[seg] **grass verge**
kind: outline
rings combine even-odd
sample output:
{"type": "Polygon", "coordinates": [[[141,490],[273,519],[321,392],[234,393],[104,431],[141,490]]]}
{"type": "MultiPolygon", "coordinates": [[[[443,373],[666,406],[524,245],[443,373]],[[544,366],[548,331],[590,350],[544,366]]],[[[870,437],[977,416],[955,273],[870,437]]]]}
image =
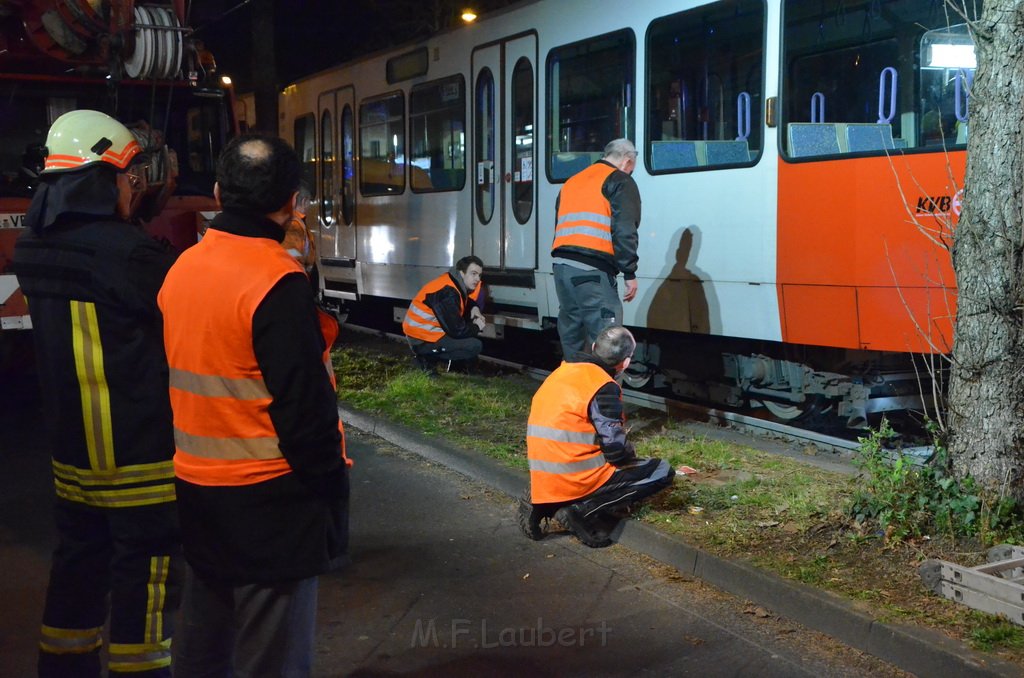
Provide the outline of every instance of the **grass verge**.
{"type": "MultiPolygon", "coordinates": [[[[1024,666],[1024,629],[991,615],[975,612],[929,592],[921,583],[917,568],[924,559],[939,558],[972,567],[985,561],[985,545],[978,540],[926,534],[895,542],[876,522],[855,520],[853,506],[864,484],[856,477],[828,472],[786,457],[696,434],[684,425],[656,418],[631,435],[640,456],[655,456],[698,469],[699,474],[678,479],[673,487],[657,496],[637,517],[683,538],[689,543],[722,557],[742,558],[785,577],[844,596],[884,622],[921,624],[936,629],[979,649],[1024,666]]],[[[521,375],[503,375],[499,378],[442,373],[434,380],[411,368],[407,353],[383,342],[362,342],[333,351],[334,365],[339,378],[339,399],[357,408],[492,457],[518,469],[526,469],[525,428],[531,398],[540,382],[521,375]]]]}

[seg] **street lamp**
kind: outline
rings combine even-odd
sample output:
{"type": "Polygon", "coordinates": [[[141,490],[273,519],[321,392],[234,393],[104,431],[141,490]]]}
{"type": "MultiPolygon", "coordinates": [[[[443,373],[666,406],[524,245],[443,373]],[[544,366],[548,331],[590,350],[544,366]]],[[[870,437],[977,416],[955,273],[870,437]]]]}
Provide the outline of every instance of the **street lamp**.
{"type": "Polygon", "coordinates": [[[462,20],[466,23],[471,23],[476,20],[477,14],[473,10],[469,9],[464,9],[461,15],[462,20]]]}

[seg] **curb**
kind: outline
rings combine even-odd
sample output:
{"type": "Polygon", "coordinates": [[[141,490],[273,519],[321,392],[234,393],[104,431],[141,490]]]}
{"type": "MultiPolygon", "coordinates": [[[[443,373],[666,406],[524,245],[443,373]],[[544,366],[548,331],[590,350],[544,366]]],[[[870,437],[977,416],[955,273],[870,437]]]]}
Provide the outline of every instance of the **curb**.
{"type": "MultiPolygon", "coordinates": [[[[622,546],[674,567],[682,573],[702,580],[737,597],[751,601],[793,621],[837,639],[847,645],[887,661],[904,670],[922,676],[965,676],[1018,678],[1022,673],[1019,666],[995,657],[986,657],[959,642],[930,629],[884,623],[855,608],[852,603],[831,593],[788,580],[742,561],[725,560],[690,545],[645,523],[630,520],[623,523],[616,540],[622,546]]],[[[527,473],[509,468],[494,460],[339,404],[339,412],[344,423],[381,438],[401,448],[491,487],[516,499],[528,485],[527,473]]]]}

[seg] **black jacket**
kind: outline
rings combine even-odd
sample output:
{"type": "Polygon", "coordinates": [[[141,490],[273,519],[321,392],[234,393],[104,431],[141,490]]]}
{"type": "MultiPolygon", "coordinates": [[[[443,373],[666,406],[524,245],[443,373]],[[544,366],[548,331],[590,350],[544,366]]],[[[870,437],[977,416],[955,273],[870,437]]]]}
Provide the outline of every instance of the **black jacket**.
{"type": "Polygon", "coordinates": [[[86,171],[49,179],[31,206],[28,227],[15,245],[14,268],[29,303],[37,365],[59,498],[99,508],[118,508],[138,502],[159,503],[173,500],[173,471],[170,464],[174,449],[168,387],[168,373],[156,296],[175,254],[134,226],[114,219],[110,192],[101,172],[86,171]],[[76,194],[84,192],[88,197],[82,201],[76,194]]]}
{"type": "MultiPolygon", "coordinates": [[[[607,462],[619,467],[636,459],[635,447],[627,440],[627,433],[624,423],[624,414],[621,388],[618,383],[613,381],[602,386],[588,404],[588,414],[597,434],[598,443],[607,462]]],[[[615,375],[614,369],[606,365],[594,355],[580,352],[576,354],[570,362],[587,362],[597,365],[603,369],[614,379],[615,375]]]]}

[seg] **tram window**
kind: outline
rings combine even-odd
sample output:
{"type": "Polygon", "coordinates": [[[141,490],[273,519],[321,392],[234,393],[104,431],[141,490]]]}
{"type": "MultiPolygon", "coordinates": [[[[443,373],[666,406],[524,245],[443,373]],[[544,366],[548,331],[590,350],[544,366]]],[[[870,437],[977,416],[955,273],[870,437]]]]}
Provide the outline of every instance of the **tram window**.
{"type": "Polygon", "coordinates": [[[488,223],[492,217],[495,203],[496,180],[495,176],[496,130],[495,87],[494,77],[489,69],[483,68],[477,76],[475,96],[474,165],[476,169],[476,188],[475,197],[477,218],[483,223],[488,223]]]}
{"type": "Polygon", "coordinates": [[[360,190],[365,195],[391,195],[405,192],[405,114],[404,97],[402,93],[396,93],[376,100],[363,102],[360,106],[359,118],[360,138],[360,190]]]}
{"type": "Polygon", "coordinates": [[[340,130],[342,150],[342,175],[341,179],[342,187],[342,200],[341,204],[342,218],[346,225],[351,225],[354,219],[355,203],[354,154],[354,127],[352,106],[345,105],[340,118],[340,130]]]}
{"type": "Polygon", "coordinates": [[[300,159],[302,166],[302,180],[305,186],[312,190],[316,184],[316,176],[315,119],[312,113],[295,119],[293,129],[294,148],[300,159]]]}
{"type": "Polygon", "coordinates": [[[459,75],[413,87],[410,96],[410,184],[414,192],[461,190],[465,184],[465,79],[459,75]]]}
{"type": "MultiPolygon", "coordinates": [[[[786,0],[784,6],[784,66],[782,94],[781,144],[790,158],[875,154],[960,147],[966,144],[969,90],[975,66],[973,43],[959,14],[943,10],[943,4],[924,0],[826,0],[820,4],[786,0]]],[[[981,3],[966,3],[967,18],[973,22],[981,12],[981,3]]]]}
{"type": "Polygon", "coordinates": [[[635,61],[635,41],[632,31],[624,30],[553,49],[548,55],[547,166],[551,181],[563,181],[600,158],[605,144],[616,138],[633,138],[635,125],[634,83],[635,61]]]}
{"type": "Polygon", "coordinates": [[[764,3],[757,0],[725,0],[662,18],[651,23],[647,38],[648,89],[647,96],[648,115],[646,154],[647,168],[656,173],[748,164],[758,156],[762,146],[763,75],[764,67],[764,3]]]}
{"type": "Polygon", "coordinates": [[[335,142],[331,114],[328,108],[321,113],[321,143],[320,152],[321,166],[320,189],[320,220],[327,225],[333,225],[336,220],[334,200],[335,193],[334,182],[335,154],[335,142]]]}
{"type": "Polygon", "coordinates": [[[534,163],[534,81],[532,65],[528,59],[521,57],[514,67],[511,86],[512,93],[513,155],[513,210],[516,220],[520,223],[526,223],[532,214],[534,189],[533,171],[534,163]]]}

